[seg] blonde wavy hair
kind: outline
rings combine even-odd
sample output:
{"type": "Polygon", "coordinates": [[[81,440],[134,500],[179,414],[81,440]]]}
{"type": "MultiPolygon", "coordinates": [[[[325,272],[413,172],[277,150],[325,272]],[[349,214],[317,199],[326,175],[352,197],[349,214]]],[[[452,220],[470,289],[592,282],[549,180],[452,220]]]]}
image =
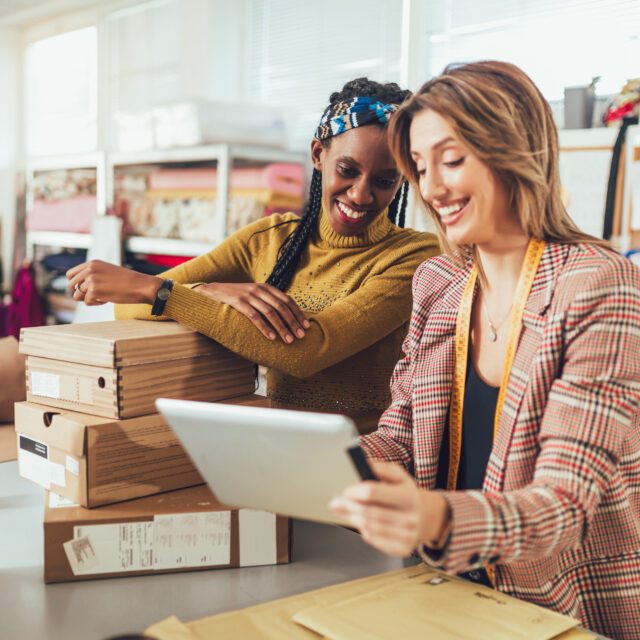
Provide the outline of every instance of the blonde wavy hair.
{"type": "MultiPolygon", "coordinates": [[[[567,243],[594,243],[609,247],[607,242],[582,232],[571,219],[562,201],[559,172],[559,152],[558,135],[549,104],[531,79],[515,65],[498,61],[481,61],[460,65],[449,65],[442,74],[425,83],[398,111],[391,120],[388,134],[390,147],[399,167],[413,186],[417,188],[418,176],[410,151],[410,126],[415,115],[427,108],[436,112],[450,124],[460,141],[485,163],[507,189],[510,204],[518,215],[522,228],[530,237],[567,243]]],[[[456,246],[447,241],[445,231],[435,210],[425,201],[425,206],[436,223],[441,244],[447,254],[461,258],[476,254],[472,246],[456,246]]]]}

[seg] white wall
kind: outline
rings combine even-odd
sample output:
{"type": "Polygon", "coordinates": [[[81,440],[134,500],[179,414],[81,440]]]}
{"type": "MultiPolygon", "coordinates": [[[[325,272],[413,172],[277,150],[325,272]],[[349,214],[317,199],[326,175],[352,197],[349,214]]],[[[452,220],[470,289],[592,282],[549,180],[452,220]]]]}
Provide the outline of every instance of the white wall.
{"type": "MultiPolygon", "coordinates": [[[[245,0],[197,0],[202,9],[206,23],[210,25],[206,37],[210,39],[210,56],[206,72],[201,80],[206,87],[206,99],[235,102],[241,100],[245,93],[244,80],[245,44],[245,20],[246,4],[245,0]]],[[[203,39],[197,51],[200,56],[200,49],[205,49],[206,43],[203,39]]]]}
{"type": "Polygon", "coordinates": [[[2,99],[0,101],[0,159],[0,219],[2,223],[2,243],[0,253],[2,257],[3,291],[10,285],[13,254],[16,189],[16,172],[20,162],[21,154],[19,134],[21,120],[19,107],[20,103],[20,36],[19,31],[9,28],[0,28],[0,83],[2,99]]]}

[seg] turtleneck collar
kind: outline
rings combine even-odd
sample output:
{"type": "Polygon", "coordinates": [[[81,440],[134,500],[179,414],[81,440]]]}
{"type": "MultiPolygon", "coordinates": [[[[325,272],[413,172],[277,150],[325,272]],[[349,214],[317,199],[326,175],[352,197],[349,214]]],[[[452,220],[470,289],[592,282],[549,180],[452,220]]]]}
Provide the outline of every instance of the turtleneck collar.
{"type": "Polygon", "coordinates": [[[335,248],[352,248],[370,246],[382,240],[389,232],[393,226],[391,222],[387,217],[388,209],[386,209],[377,216],[361,234],[350,236],[341,235],[336,232],[331,225],[328,216],[322,207],[319,218],[318,231],[318,238],[320,246],[335,248]]]}

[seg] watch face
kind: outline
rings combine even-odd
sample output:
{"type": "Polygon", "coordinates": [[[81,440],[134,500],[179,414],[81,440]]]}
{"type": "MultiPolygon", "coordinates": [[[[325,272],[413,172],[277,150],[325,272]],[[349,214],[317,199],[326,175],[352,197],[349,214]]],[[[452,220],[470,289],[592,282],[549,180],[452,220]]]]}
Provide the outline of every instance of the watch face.
{"type": "Polygon", "coordinates": [[[164,301],[168,300],[169,297],[171,292],[170,290],[165,288],[161,288],[157,293],[157,297],[161,300],[164,301]]]}

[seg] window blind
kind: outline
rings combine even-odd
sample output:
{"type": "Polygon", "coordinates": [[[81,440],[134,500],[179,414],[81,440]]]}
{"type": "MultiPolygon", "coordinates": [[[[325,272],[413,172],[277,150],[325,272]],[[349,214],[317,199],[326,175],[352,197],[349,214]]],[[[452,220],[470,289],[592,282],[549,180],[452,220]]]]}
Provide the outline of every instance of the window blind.
{"type": "Polygon", "coordinates": [[[399,81],[400,73],[402,3],[395,0],[369,0],[365,3],[348,0],[249,0],[247,7],[245,93],[247,100],[268,105],[282,106],[292,112],[290,136],[291,145],[298,148],[307,148],[322,111],[333,91],[339,90],[346,81],[363,76],[382,82],[399,81]]]}
{"type": "Polygon", "coordinates": [[[498,59],[512,62],[522,67],[540,87],[548,100],[562,99],[564,87],[588,84],[593,76],[602,76],[596,90],[600,95],[617,94],[628,78],[639,76],[638,61],[640,57],[640,3],[636,0],[482,0],[431,0],[425,15],[424,34],[427,40],[429,76],[440,73],[447,63],[485,59],[498,59]]]}

